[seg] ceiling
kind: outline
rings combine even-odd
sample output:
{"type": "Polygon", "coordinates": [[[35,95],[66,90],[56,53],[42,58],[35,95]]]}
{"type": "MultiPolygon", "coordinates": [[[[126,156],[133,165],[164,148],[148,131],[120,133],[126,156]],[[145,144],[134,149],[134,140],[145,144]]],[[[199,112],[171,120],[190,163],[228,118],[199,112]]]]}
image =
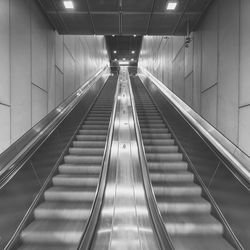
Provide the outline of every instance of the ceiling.
{"type": "Polygon", "coordinates": [[[176,10],[172,11],[166,11],[166,0],[73,0],[74,6],[74,10],[66,10],[63,5],[63,0],[37,0],[53,26],[57,29],[60,34],[79,34],[88,35],[92,34],[103,35],[151,35],[185,35],[187,30],[187,23],[189,23],[190,30],[194,30],[209,4],[214,0],[178,0],[178,4],[176,10]]]}
{"type": "Polygon", "coordinates": [[[142,41],[142,36],[106,36],[106,40],[107,48],[110,60],[113,61],[123,61],[123,60],[132,62],[130,63],[132,64],[136,64],[138,60],[140,50],[142,41]],[[133,59],[133,61],[130,60],[133,59]]]}

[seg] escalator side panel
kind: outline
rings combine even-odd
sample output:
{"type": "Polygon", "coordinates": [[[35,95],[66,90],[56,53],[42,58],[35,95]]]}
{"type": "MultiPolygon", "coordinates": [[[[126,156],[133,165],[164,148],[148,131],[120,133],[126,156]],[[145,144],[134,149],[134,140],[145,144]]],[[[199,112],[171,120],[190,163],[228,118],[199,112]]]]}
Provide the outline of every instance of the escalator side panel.
{"type": "Polygon", "coordinates": [[[0,249],[3,249],[13,234],[42,186],[59,158],[60,158],[62,152],[71,137],[74,133],[82,118],[87,112],[91,104],[105,83],[103,78],[100,78],[88,91],[85,96],[75,108],[56,129],[34,154],[31,158],[7,184],[0,191],[0,238],[0,249]]]}
{"type": "MultiPolygon", "coordinates": [[[[158,89],[154,87],[154,85],[149,78],[142,79],[144,84],[164,116],[173,130],[177,138],[184,149],[196,170],[212,196],[237,238],[246,250],[250,244],[250,240],[249,236],[250,214],[249,215],[250,205],[249,192],[235,176],[233,172],[230,168],[226,166],[226,163],[222,162],[214,152],[194,130],[173,107],[164,97],[158,89]]],[[[140,81],[140,79],[136,77],[135,81],[140,81]]]]}
{"type": "Polygon", "coordinates": [[[183,155],[172,134],[157,108],[154,104],[146,90],[140,82],[135,81],[133,86],[135,94],[137,111],[140,125],[143,125],[142,134],[149,171],[152,184],[158,205],[160,211],[167,230],[171,237],[173,244],[176,249],[211,249],[211,242],[219,249],[233,249],[223,236],[223,226],[219,221],[215,219],[211,213],[211,204],[202,197],[202,189],[195,181],[194,175],[183,157],[183,155]],[[160,128],[154,126],[157,124],[165,125],[160,128]],[[171,140],[171,145],[168,141],[171,140]]]}

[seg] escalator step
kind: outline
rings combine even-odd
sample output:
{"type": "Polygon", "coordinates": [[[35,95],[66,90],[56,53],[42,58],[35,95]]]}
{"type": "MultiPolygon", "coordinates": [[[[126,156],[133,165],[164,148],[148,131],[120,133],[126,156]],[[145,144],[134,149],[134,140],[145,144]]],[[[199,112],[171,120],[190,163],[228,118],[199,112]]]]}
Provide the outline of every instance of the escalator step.
{"type": "Polygon", "coordinates": [[[89,130],[91,129],[82,129],[77,132],[81,135],[107,135],[107,130],[105,129],[91,130],[93,129],[89,130]]]}
{"type": "Polygon", "coordinates": [[[144,139],[143,141],[145,146],[152,146],[157,145],[155,146],[164,145],[174,145],[175,143],[176,142],[172,139],[144,139]]]}
{"type": "Polygon", "coordinates": [[[104,152],[104,148],[87,148],[71,147],[73,148],[69,148],[69,153],[72,155],[88,155],[103,156],[104,152]]]}
{"type": "Polygon", "coordinates": [[[93,201],[93,200],[95,196],[95,189],[90,190],[86,188],[73,188],[69,187],[65,188],[61,187],[51,187],[45,191],[44,196],[46,201],[67,201],[72,202],[76,201],[78,202],[82,201],[87,202],[93,201]]]}
{"type": "Polygon", "coordinates": [[[73,147],[82,147],[95,148],[99,147],[97,148],[102,148],[104,149],[106,141],[89,141],[85,140],[87,141],[73,141],[73,147]]]}
{"type": "Polygon", "coordinates": [[[174,170],[187,170],[188,164],[185,162],[181,161],[178,161],[174,162],[148,162],[148,164],[147,164],[150,170],[159,170],[163,171],[174,170]]]}
{"type": "Polygon", "coordinates": [[[177,215],[169,214],[171,215],[164,216],[165,222],[166,220],[165,225],[169,234],[174,235],[198,235],[196,234],[203,235],[218,235],[223,234],[223,227],[220,222],[218,222],[215,218],[208,214],[202,215],[204,214],[187,214],[189,215],[184,214],[176,216],[177,215]]]}
{"type": "Polygon", "coordinates": [[[66,174],[81,174],[90,175],[88,174],[95,175],[99,175],[99,174],[101,171],[101,166],[99,165],[76,165],[64,164],[59,166],[59,173],[66,174]]]}
{"type": "Polygon", "coordinates": [[[46,219],[57,220],[61,219],[66,220],[87,220],[89,216],[91,208],[91,202],[87,203],[79,202],[72,202],[68,203],[62,202],[45,202],[41,204],[34,210],[34,215],[36,219],[46,219]]]}
{"type": "Polygon", "coordinates": [[[142,133],[143,140],[144,139],[160,139],[158,140],[167,139],[171,139],[171,134],[167,133],[162,134],[158,133],[142,133]]]}
{"type": "Polygon", "coordinates": [[[162,153],[147,153],[146,156],[148,161],[154,162],[155,161],[160,161],[158,162],[165,161],[181,161],[183,156],[182,157],[182,153],[170,153],[166,154],[162,153]]]}
{"type": "Polygon", "coordinates": [[[155,183],[168,182],[178,182],[176,181],[183,182],[189,182],[187,181],[193,182],[194,180],[194,175],[191,173],[187,171],[180,171],[177,173],[150,173],[150,178],[153,184],[155,183]]]}
{"type": "Polygon", "coordinates": [[[54,186],[76,186],[87,187],[85,186],[91,187],[95,187],[98,185],[98,181],[99,181],[98,177],[92,177],[81,175],[72,175],[60,174],[53,177],[52,180],[54,186]]]}
{"type": "Polygon", "coordinates": [[[152,145],[154,146],[145,146],[145,152],[148,153],[177,153],[178,151],[178,146],[171,146],[173,145],[167,146],[169,145],[165,146],[156,146],[152,145]]]}
{"type": "Polygon", "coordinates": [[[159,201],[159,199],[157,199],[157,190],[154,189],[156,194],[156,198],[158,202],[158,206],[162,214],[163,213],[175,213],[179,215],[183,213],[210,213],[211,211],[211,205],[207,201],[202,198],[198,196],[167,196],[164,201],[159,201]]]}
{"type": "Polygon", "coordinates": [[[24,243],[53,244],[53,243],[58,245],[62,244],[77,245],[81,238],[84,227],[84,221],[58,220],[59,221],[53,220],[36,220],[30,224],[26,229],[21,232],[21,238],[24,243]]]}

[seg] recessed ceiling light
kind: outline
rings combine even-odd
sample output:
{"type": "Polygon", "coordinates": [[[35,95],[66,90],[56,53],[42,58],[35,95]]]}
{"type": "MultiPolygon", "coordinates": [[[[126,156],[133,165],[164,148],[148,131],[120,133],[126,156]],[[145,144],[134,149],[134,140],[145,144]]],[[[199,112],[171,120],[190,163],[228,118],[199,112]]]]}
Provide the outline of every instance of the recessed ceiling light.
{"type": "Polygon", "coordinates": [[[115,50],[114,53],[115,54],[118,52],[115,50]]]}
{"type": "Polygon", "coordinates": [[[117,61],[117,59],[114,59],[114,61],[117,61]]]}
{"type": "Polygon", "coordinates": [[[133,57],[131,60],[132,61],[134,61],[133,57]]]}
{"type": "Polygon", "coordinates": [[[127,60],[125,59],[127,58],[123,58],[123,61],[127,60]]]}
{"type": "Polygon", "coordinates": [[[115,35],[112,35],[112,37],[115,37],[115,35]]]}
{"type": "Polygon", "coordinates": [[[64,1],[64,5],[66,9],[74,9],[74,6],[72,1],[64,1]]]}
{"type": "Polygon", "coordinates": [[[130,52],[133,54],[135,54],[135,51],[133,50],[130,52]]]}
{"type": "Polygon", "coordinates": [[[136,37],[135,33],[133,36],[136,37]]]}
{"type": "Polygon", "coordinates": [[[167,4],[167,10],[175,10],[177,6],[177,1],[169,1],[167,4]]]}

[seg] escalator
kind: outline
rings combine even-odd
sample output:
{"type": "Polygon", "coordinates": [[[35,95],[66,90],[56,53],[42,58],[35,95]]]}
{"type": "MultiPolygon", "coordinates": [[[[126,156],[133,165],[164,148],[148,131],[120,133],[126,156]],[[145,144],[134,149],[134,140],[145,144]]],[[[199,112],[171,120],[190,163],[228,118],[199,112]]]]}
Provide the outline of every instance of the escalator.
{"type": "Polygon", "coordinates": [[[21,245],[19,249],[25,250],[32,249],[63,249],[67,250],[76,249],[80,241],[90,214],[95,197],[100,175],[109,125],[113,104],[113,99],[116,87],[117,77],[110,77],[84,120],[80,126],[63,161],[59,166],[49,185],[45,191],[41,202],[34,210],[32,220],[20,234],[21,245]]]}
{"type": "Polygon", "coordinates": [[[130,79],[131,80],[140,127],[151,181],[158,206],[167,231],[172,241],[174,248],[179,250],[184,249],[234,249],[224,237],[224,227],[211,213],[211,204],[202,195],[203,191],[201,185],[195,181],[194,175],[189,167],[187,162],[183,159],[183,155],[180,149],[177,145],[166,123],[157,107],[154,103],[146,89],[142,84],[138,77],[130,79]]]}

